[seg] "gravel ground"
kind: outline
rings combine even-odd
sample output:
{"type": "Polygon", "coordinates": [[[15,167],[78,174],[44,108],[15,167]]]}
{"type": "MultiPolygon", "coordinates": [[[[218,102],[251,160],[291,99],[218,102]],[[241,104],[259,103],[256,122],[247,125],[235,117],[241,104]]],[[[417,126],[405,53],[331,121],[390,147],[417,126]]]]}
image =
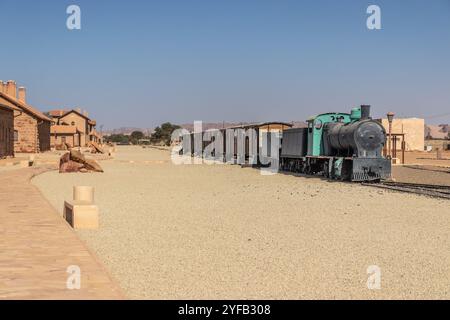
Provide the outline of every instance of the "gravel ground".
{"type": "Polygon", "coordinates": [[[101,161],[105,174],[61,174],[49,172],[34,178],[33,183],[38,186],[58,211],[62,212],[63,200],[72,198],[72,185],[95,185],[97,203],[100,207],[101,227],[96,231],[78,231],[79,235],[100,258],[130,298],[147,299],[305,299],[344,298],[376,299],[389,298],[450,299],[450,217],[449,202],[416,195],[404,194],[351,184],[281,174],[265,177],[255,169],[226,165],[172,165],[167,151],[134,147],[118,147],[115,160],[101,161]],[[371,264],[381,267],[381,290],[367,289],[367,269],[371,264]]]}

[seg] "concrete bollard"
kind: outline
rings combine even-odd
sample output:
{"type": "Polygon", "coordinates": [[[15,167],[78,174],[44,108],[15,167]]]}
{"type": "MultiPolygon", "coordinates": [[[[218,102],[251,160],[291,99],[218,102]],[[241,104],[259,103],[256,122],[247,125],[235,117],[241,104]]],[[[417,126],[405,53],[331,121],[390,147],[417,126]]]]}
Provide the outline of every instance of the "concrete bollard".
{"type": "Polygon", "coordinates": [[[76,201],[85,201],[90,203],[94,203],[94,187],[90,186],[74,186],[73,189],[73,200],[76,201]]]}
{"type": "Polygon", "coordinates": [[[73,228],[78,229],[98,229],[99,225],[99,211],[98,206],[94,204],[94,188],[90,186],[73,186],[73,201],[64,201],[64,211],[63,215],[65,219],[73,228]]]}
{"type": "Polygon", "coordinates": [[[27,167],[31,166],[30,165],[29,161],[25,160],[21,160],[23,161],[20,161],[20,166],[24,168],[27,167]]]}
{"type": "Polygon", "coordinates": [[[35,154],[31,154],[30,156],[29,154],[28,160],[28,164],[29,166],[33,166],[35,163],[35,154]]]}

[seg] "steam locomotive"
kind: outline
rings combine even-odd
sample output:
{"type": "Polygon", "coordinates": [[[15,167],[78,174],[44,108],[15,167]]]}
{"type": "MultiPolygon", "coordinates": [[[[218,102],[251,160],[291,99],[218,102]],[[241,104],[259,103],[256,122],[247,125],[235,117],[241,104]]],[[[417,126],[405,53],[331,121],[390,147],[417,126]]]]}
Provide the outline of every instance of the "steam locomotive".
{"type": "Polygon", "coordinates": [[[381,124],[370,117],[370,106],[363,105],[352,109],[350,113],[329,113],[321,114],[311,118],[307,122],[307,128],[291,128],[290,124],[280,122],[264,123],[196,133],[190,133],[183,136],[181,153],[193,156],[200,156],[222,162],[243,164],[255,166],[266,166],[268,158],[271,166],[284,171],[302,173],[312,175],[322,175],[331,179],[354,181],[375,181],[391,178],[391,161],[383,156],[382,152],[386,141],[386,133],[384,128],[381,124]],[[217,142],[215,150],[207,147],[211,140],[217,142]],[[274,144],[271,135],[276,136],[281,143],[274,144]],[[216,133],[217,137],[211,139],[216,133]]]}
{"type": "Polygon", "coordinates": [[[308,174],[321,174],[331,179],[358,181],[368,181],[388,179],[391,175],[391,161],[383,157],[382,153],[386,140],[386,133],[384,128],[381,124],[370,117],[370,106],[364,105],[351,110],[351,114],[343,113],[329,113],[318,115],[308,120],[308,128],[299,128],[284,130],[283,134],[280,158],[280,168],[285,171],[298,172],[308,174]]]}

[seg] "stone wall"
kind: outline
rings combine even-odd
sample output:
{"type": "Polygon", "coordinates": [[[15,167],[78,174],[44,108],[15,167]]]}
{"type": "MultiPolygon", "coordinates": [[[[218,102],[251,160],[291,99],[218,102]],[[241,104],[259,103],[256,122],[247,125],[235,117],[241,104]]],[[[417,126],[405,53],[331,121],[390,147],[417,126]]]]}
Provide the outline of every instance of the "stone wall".
{"type": "Polygon", "coordinates": [[[22,112],[22,114],[15,117],[14,122],[14,128],[18,133],[18,140],[14,142],[14,149],[16,153],[35,153],[39,152],[38,137],[37,123],[37,119],[25,112],[22,112]]]}
{"type": "Polygon", "coordinates": [[[429,139],[425,141],[425,145],[427,146],[431,146],[432,148],[432,150],[438,150],[436,149],[443,150],[450,150],[450,140],[443,140],[433,139],[429,139]]]}

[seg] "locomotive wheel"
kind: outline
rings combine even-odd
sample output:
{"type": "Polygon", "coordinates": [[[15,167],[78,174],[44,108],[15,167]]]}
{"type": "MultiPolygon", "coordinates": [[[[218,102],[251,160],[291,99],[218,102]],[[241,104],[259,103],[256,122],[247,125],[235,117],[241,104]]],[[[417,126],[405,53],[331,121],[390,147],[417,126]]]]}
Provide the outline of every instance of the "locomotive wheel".
{"type": "Polygon", "coordinates": [[[326,160],[326,162],[324,162],[323,167],[323,176],[328,178],[329,176],[329,164],[326,160]]]}
{"type": "Polygon", "coordinates": [[[308,175],[312,175],[312,167],[308,164],[306,164],[304,168],[304,173],[308,175]]]}

